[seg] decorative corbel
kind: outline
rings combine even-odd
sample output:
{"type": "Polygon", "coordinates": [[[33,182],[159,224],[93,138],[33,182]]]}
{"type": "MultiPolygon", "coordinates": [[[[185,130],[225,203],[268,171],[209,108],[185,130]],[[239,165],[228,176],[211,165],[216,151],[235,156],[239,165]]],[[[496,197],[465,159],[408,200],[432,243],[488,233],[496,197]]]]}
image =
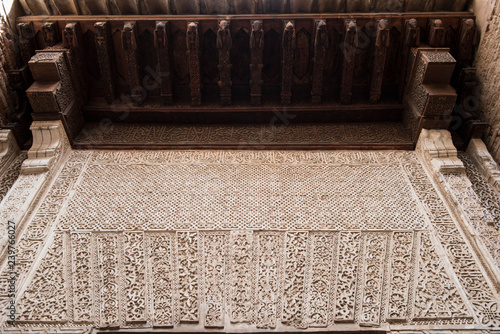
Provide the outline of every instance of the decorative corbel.
{"type": "Polygon", "coordinates": [[[96,22],[94,26],[96,31],[95,40],[99,65],[104,92],[105,98],[108,104],[110,104],[114,101],[115,97],[115,83],[113,77],[111,60],[113,51],[113,45],[111,40],[111,36],[109,30],[109,24],[106,22],[96,22]]]}
{"type": "Polygon", "coordinates": [[[264,32],[262,26],[262,21],[256,20],[251,22],[252,31],[250,37],[251,62],[250,66],[251,76],[250,84],[251,88],[251,104],[256,105],[261,104],[261,89],[263,81],[262,78],[262,70],[263,66],[262,61],[262,54],[264,46],[264,32]]]}
{"type": "Polygon", "coordinates": [[[33,135],[33,142],[32,146],[28,152],[28,157],[23,163],[21,169],[21,174],[37,174],[49,171],[54,167],[56,163],[65,152],[69,146],[69,142],[66,135],[64,128],[61,121],[34,121],[30,128],[33,135]]]}
{"type": "Polygon", "coordinates": [[[432,47],[440,47],[444,46],[446,38],[446,33],[442,20],[438,19],[431,19],[430,21],[429,38],[429,45],[432,47]]]}
{"type": "Polygon", "coordinates": [[[155,46],[157,53],[159,73],[159,78],[156,79],[161,82],[161,100],[163,105],[171,104],[173,103],[172,90],[172,84],[170,72],[169,42],[168,37],[168,21],[157,21],[155,30],[154,35],[154,40],[155,46]]]}
{"type": "Polygon", "coordinates": [[[320,20],[315,22],[315,26],[314,53],[314,60],[313,73],[311,94],[312,96],[312,104],[319,104],[321,103],[323,76],[324,67],[325,63],[325,58],[329,45],[329,41],[326,21],[320,20]]]}
{"type": "Polygon", "coordinates": [[[417,153],[420,155],[429,168],[431,170],[437,173],[460,173],[465,172],[465,168],[461,160],[457,156],[457,150],[453,144],[450,132],[447,130],[422,129],[416,148],[417,153]]]}
{"type": "Polygon", "coordinates": [[[199,41],[198,22],[188,22],[187,27],[186,41],[187,43],[187,52],[189,68],[190,82],[190,86],[191,104],[195,106],[201,104],[201,83],[200,70],[199,47],[199,41]]]}
{"type": "Polygon", "coordinates": [[[384,19],[378,21],[376,38],[375,45],[375,57],[371,82],[370,95],[370,103],[375,103],[379,102],[381,95],[382,86],[383,78],[385,67],[387,51],[390,45],[390,34],[388,26],[388,21],[384,19]]]}
{"type": "Polygon", "coordinates": [[[343,45],[343,68],[342,72],[341,95],[341,104],[350,104],[352,95],[352,86],[354,70],[354,60],[358,41],[356,20],[345,21],[345,35],[343,45]]]}
{"type": "Polygon", "coordinates": [[[284,27],[282,41],[283,54],[282,67],[282,79],[281,102],[283,104],[290,104],[292,95],[291,91],[293,75],[293,64],[294,52],[296,45],[296,34],[295,30],[294,21],[283,21],[284,27]]]}
{"type": "Polygon", "coordinates": [[[230,62],[230,52],[232,44],[231,33],[228,20],[221,20],[219,23],[219,28],[217,34],[217,47],[219,51],[219,63],[218,67],[219,71],[219,79],[218,84],[220,88],[221,103],[224,105],[229,105],[231,102],[231,71],[232,65],[230,62]]]}
{"type": "Polygon", "coordinates": [[[128,76],[128,82],[130,91],[131,99],[136,107],[137,106],[141,105],[145,98],[144,94],[144,90],[142,88],[140,80],[138,60],[137,49],[137,35],[136,26],[135,22],[125,22],[122,33],[122,46],[126,56],[128,76]]]}
{"type": "Polygon", "coordinates": [[[48,46],[52,46],[56,45],[59,41],[59,33],[57,25],[57,22],[45,22],[42,26],[42,34],[44,42],[46,47],[48,46]]]}

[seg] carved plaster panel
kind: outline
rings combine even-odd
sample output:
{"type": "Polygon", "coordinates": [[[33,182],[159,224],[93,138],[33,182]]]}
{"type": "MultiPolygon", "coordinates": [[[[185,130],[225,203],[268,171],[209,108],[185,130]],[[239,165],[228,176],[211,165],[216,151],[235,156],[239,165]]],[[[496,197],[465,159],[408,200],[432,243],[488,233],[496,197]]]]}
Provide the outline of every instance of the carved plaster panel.
{"type": "Polygon", "coordinates": [[[479,330],[499,327],[498,298],[473,250],[469,246],[415,153],[400,151],[303,151],[74,151],[69,158],[19,241],[20,263],[20,295],[17,299],[19,314],[15,327],[4,324],[5,328],[30,329],[38,326],[67,328],[140,329],[160,328],[164,331],[190,329],[198,331],[220,329],[227,331],[256,330],[358,330],[367,326],[382,330],[394,327],[402,330],[416,328],[453,328],[457,325],[479,330]]]}

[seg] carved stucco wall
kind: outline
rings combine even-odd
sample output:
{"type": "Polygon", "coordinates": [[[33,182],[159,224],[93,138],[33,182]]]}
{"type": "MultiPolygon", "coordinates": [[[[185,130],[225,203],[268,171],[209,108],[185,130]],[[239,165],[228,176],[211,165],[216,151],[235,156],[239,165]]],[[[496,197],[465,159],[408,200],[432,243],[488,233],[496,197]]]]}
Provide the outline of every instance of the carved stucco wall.
{"type": "Polygon", "coordinates": [[[500,160],[500,93],[500,59],[500,0],[475,0],[473,4],[473,9],[476,14],[477,19],[477,23],[481,31],[481,40],[475,58],[475,63],[478,79],[481,86],[480,92],[479,105],[483,121],[488,122],[489,126],[485,136],[485,141],[490,151],[498,163],[500,160]]]}
{"type": "MultiPolygon", "coordinates": [[[[466,156],[467,172],[476,185],[473,191],[488,189],[480,201],[463,203],[464,215],[450,207],[447,196],[457,196],[469,183],[464,169],[450,181],[447,176],[426,167],[428,159],[461,165],[452,148],[444,150],[452,138],[430,135],[417,151],[338,151],[334,152],[272,151],[73,151],[57,172],[55,178],[18,232],[17,325],[2,324],[4,331],[15,333],[26,330],[76,333],[90,329],[155,328],[194,331],[221,329],[226,331],[349,330],[369,329],[398,332],[500,329],[498,279],[495,270],[499,247],[491,231],[498,231],[498,206],[487,204],[498,196],[466,156]],[[476,247],[467,236],[467,215],[478,205],[495,216],[494,220],[474,220],[476,232],[487,244],[486,250],[476,247]]],[[[4,262],[0,277],[8,277],[4,262]]],[[[1,299],[3,309],[9,301],[4,295],[1,299]]]]}

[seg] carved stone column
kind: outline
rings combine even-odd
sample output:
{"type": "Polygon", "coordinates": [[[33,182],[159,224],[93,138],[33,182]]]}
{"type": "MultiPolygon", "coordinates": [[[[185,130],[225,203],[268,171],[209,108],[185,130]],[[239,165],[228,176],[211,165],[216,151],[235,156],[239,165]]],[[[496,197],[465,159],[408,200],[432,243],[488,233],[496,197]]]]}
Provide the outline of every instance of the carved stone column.
{"type": "Polygon", "coordinates": [[[127,64],[128,82],[130,91],[131,99],[136,107],[137,106],[141,105],[145,98],[140,79],[138,62],[137,45],[137,37],[136,26],[135,22],[126,22],[123,28],[122,35],[122,46],[125,52],[127,64]]]}
{"type": "Polygon", "coordinates": [[[231,71],[232,65],[230,62],[230,53],[232,44],[231,33],[229,26],[229,21],[225,20],[221,20],[219,23],[219,29],[217,33],[217,47],[219,51],[219,63],[218,67],[219,71],[219,79],[218,84],[220,88],[221,103],[224,105],[228,105],[231,104],[231,71]]]}
{"type": "Polygon", "coordinates": [[[161,81],[161,100],[163,105],[173,104],[172,91],[172,85],[169,50],[170,47],[168,37],[168,21],[157,21],[156,26],[154,38],[155,45],[157,52],[158,61],[159,77],[154,79],[161,81]]]}
{"type": "Polygon", "coordinates": [[[314,55],[314,61],[311,96],[312,94],[312,104],[320,104],[321,102],[323,77],[323,73],[325,62],[325,58],[326,52],[329,46],[328,32],[326,23],[323,19],[315,22],[315,26],[314,55]]]}
{"type": "Polygon", "coordinates": [[[264,32],[262,28],[262,21],[256,20],[251,22],[252,30],[250,37],[251,62],[250,66],[251,76],[250,84],[251,88],[251,105],[261,105],[261,89],[263,81],[262,78],[262,70],[263,66],[262,59],[262,53],[264,46],[264,32]]]}
{"type": "Polygon", "coordinates": [[[384,73],[386,57],[387,51],[390,45],[390,33],[388,28],[388,24],[387,20],[383,19],[378,21],[377,28],[376,40],[375,45],[375,57],[371,82],[370,97],[370,103],[375,103],[379,102],[381,95],[382,84],[384,73]]]}
{"type": "Polygon", "coordinates": [[[113,46],[109,29],[109,24],[106,22],[96,22],[94,26],[96,33],[95,39],[97,51],[99,65],[105,98],[108,104],[111,104],[115,98],[115,85],[112,68],[112,62],[111,62],[113,51],[113,46]]]}
{"type": "Polygon", "coordinates": [[[291,91],[293,75],[293,62],[294,52],[296,44],[296,36],[295,32],[294,21],[288,21],[284,22],[283,21],[284,27],[282,42],[283,54],[282,67],[282,79],[281,102],[283,104],[290,104],[292,95],[291,91]]]}
{"type": "Polygon", "coordinates": [[[188,61],[190,80],[190,86],[191,104],[195,106],[201,104],[201,79],[200,74],[199,43],[198,22],[189,22],[187,26],[187,50],[188,61]]]}
{"type": "Polygon", "coordinates": [[[342,73],[341,96],[341,104],[350,104],[352,96],[352,86],[354,70],[354,59],[356,51],[357,45],[357,28],[355,20],[345,21],[345,35],[343,45],[343,68],[342,73]]]}

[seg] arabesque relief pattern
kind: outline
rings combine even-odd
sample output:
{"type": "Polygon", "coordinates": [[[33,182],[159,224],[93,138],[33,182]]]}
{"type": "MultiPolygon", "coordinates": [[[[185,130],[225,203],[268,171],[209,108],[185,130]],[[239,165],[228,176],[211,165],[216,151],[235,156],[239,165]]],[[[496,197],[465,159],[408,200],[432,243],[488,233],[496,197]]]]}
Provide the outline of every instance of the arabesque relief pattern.
{"type": "Polygon", "coordinates": [[[476,230],[480,235],[481,239],[488,249],[494,260],[496,266],[500,268],[500,196],[493,186],[490,185],[485,177],[481,174],[468,155],[464,153],[459,153],[459,157],[465,165],[467,178],[470,180],[471,188],[477,196],[478,201],[483,208],[487,210],[487,216],[489,224],[484,222],[480,222],[475,226],[476,230]]]}
{"type": "Polygon", "coordinates": [[[318,328],[325,330],[347,325],[376,326],[396,322],[400,325],[472,325],[494,327],[499,326],[498,297],[485,277],[482,269],[414,152],[353,152],[217,151],[75,151],[71,156],[34,217],[42,212],[44,205],[64,194],[66,199],[57,210],[62,216],[45,221],[56,232],[48,233],[48,228],[39,236],[48,249],[30,271],[34,274],[18,303],[22,314],[15,326],[23,328],[34,326],[77,328],[91,326],[106,328],[181,328],[188,325],[201,330],[205,328],[276,330],[318,328]],[[229,191],[233,196],[219,199],[228,206],[216,208],[222,212],[235,205],[253,212],[252,216],[223,217],[204,201],[202,194],[215,195],[229,191]],[[268,216],[285,214],[263,204],[281,200],[279,193],[298,216],[286,218],[287,225],[275,225],[255,218],[263,211],[268,216]],[[323,221],[336,220],[334,225],[321,224],[321,211],[311,205],[334,198],[347,198],[348,193],[356,202],[329,202],[328,206],[340,205],[347,209],[323,221]],[[133,216],[148,210],[159,215],[164,209],[174,215],[177,209],[185,212],[177,225],[161,216],[133,216]],[[370,216],[376,205],[390,205],[396,216],[370,216]],[[112,208],[116,216],[92,216],[101,209],[90,195],[112,208]],[[132,211],[120,211],[114,198],[118,199],[132,211]],[[246,206],[235,202],[236,194],[245,198],[246,206]],[[129,192],[136,194],[136,201],[126,203],[129,192]],[[286,196],[294,191],[306,202],[286,196]],[[200,174],[207,182],[197,183],[195,174],[200,174]],[[252,192],[264,197],[259,205],[252,192]],[[106,183],[118,178],[121,185],[106,183]],[[231,180],[239,180],[248,192],[231,180]],[[299,222],[315,213],[311,221],[299,222]],[[166,188],[155,187],[148,179],[166,188]],[[85,211],[74,212],[81,205],[85,211]],[[49,295],[57,297],[42,302],[49,295]],[[244,222],[230,223],[238,218],[244,222]],[[50,268],[46,263],[58,263],[50,268]]]}

